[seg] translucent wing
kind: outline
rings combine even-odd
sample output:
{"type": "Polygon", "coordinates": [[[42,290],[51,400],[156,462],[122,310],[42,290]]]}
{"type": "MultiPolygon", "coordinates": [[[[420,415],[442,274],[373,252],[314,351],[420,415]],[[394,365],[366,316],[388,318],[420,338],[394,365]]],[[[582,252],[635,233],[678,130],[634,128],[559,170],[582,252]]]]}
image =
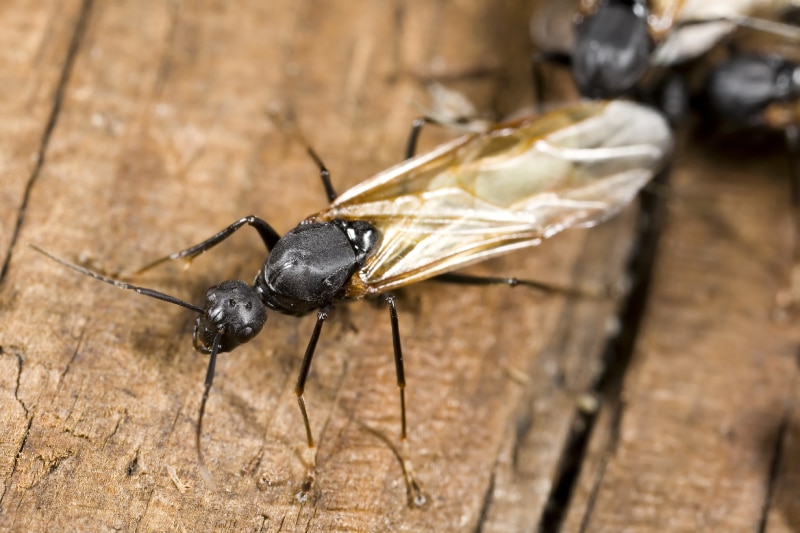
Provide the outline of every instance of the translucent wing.
{"type": "Polygon", "coordinates": [[[788,24],[780,24],[780,19],[788,11],[800,7],[800,0],[651,0],[649,22],[652,34],[657,42],[661,41],[653,53],[652,62],[658,65],[673,65],[699,56],[706,52],[739,27],[751,28],[764,32],[773,33],[797,40],[800,36],[800,29],[788,24]]]}
{"type": "Polygon", "coordinates": [[[338,218],[369,221],[382,233],[382,241],[362,270],[352,277],[347,295],[352,297],[381,292],[450,271],[514,249],[535,245],[565,228],[596,225],[624,207],[660,167],[672,144],[671,132],[660,114],[631,102],[615,101],[611,102],[583,102],[534,118],[498,126],[485,133],[464,136],[376,175],[342,194],[329,208],[308,220],[325,221],[338,218]]]}

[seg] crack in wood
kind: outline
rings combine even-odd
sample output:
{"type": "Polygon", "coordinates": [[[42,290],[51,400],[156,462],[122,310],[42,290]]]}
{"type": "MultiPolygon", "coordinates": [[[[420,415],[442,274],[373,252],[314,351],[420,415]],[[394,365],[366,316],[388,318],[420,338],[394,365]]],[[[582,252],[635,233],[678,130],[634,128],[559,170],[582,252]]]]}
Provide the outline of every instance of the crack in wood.
{"type": "Polygon", "coordinates": [[[16,400],[22,408],[27,420],[26,429],[13,461],[11,470],[7,478],[8,482],[4,483],[2,491],[0,494],[0,515],[2,512],[2,503],[8,489],[10,482],[16,471],[21,453],[25,446],[32,426],[33,418],[24,402],[19,397],[20,384],[23,364],[24,360],[22,356],[16,349],[12,349],[13,353],[7,351],[0,345],[0,355],[8,354],[16,357],[17,361],[17,374],[15,383],[14,396],[16,400]]]}
{"type": "MultiPolygon", "coordinates": [[[[614,408],[614,424],[607,454],[613,454],[621,421],[622,385],[630,364],[648,296],[657,250],[665,213],[665,200],[646,190],[642,197],[637,226],[639,228],[627,270],[633,281],[630,293],[617,313],[622,329],[608,341],[602,358],[603,368],[590,392],[603,399],[603,403],[614,408]]],[[[575,411],[571,430],[561,457],[552,489],[547,501],[539,527],[540,532],[559,532],[569,506],[573,491],[578,480],[594,427],[600,413],[599,409],[592,412],[582,411],[579,406],[575,411]]],[[[598,473],[592,488],[593,496],[599,490],[607,459],[603,461],[603,467],[598,473]]],[[[668,167],[654,181],[662,186],[670,174],[668,167]]],[[[587,526],[592,509],[591,504],[586,510],[581,527],[587,526]]]]}
{"type": "Polygon", "coordinates": [[[511,464],[514,472],[519,472],[520,468],[520,464],[519,459],[521,450],[524,444],[525,437],[531,430],[533,426],[533,417],[532,415],[533,401],[529,396],[531,395],[526,395],[526,400],[523,404],[523,411],[515,418],[515,436],[511,453],[511,464]]]}
{"type": "Polygon", "coordinates": [[[19,392],[21,385],[21,380],[22,368],[24,363],[24,359],[19,348],[11,346],[7,349],[0,345],[0,356],[5,355],[9,355],[15,357],[17,361],[17,374],[15,379],[14,396],[15,400],[19,403],[23,410],[26,417],[27,418],[29,414],[29,409],[21,399],[19,396],[19,392]]]}
{"type": "Polygon", "coordinates": [[[766,487],[762,509],[762,513],[759,518],[758,527],[754,530],[760,533],[764,533],[767,529],[769,514],[772,504],[773,497],[780,477],[780,467],[783,459],[784,449],[784,441],[791,421],[793,409],[790,404],[785,410],[776,431],[768,477],[766,481],[766,487]]]}
{"type": "Polygon", "coordinates": [[[14,458],[11,471],[8,477],[9,483],[4,484],[3,491],[0,495],[0,515],[2,512],[2,507],[3,501],[7,493],[10,482],[16,472],[19,459],[26,444],[29,436],[33,420],[32,416],[28,418],[25,432],[20,445],[14,458]]]}
{"type": "Polygon", "coordinates": [[[490,476],[489,482],[483,497],[481,507],[475,529],[475,533],[482,533],[484,525],[486,522],[489,515],[489,510],[493,501],[494,497],[496,474],[498,462],[496,462],[490,476]]]}
{"type": "MultiPolygon", "coordinates": [[[[156,491],[157,485],[156,483],[151,483],[144,510],[138,518],[134,531],[139,531],[140,527],[144,521],[156,491]]],[[[169,434],[170,435],[174,434],[177,423],[184,409],[185,405],[182,403],[178,409],[170,427],[169,434]]],[[[136,468],[143,472],[147,472],[146,467],[142,468],[142,463],[139,457],[139,448],[137,448],[134,459],[136,462],[136,468]]],[[[155,464],[161,464],[164,462],[156,459],[155,464]]],[[[133,460],[127,467],[126,472],[130,469],[133,460]]]]}
{"type": "Polygon", "coordinates": [[[126,408],[120,415],[112,431],[104,441],[102,449],[105,449],[110,441],[116,434],[119,430],[123,422],[127,419],[128,413],[126,408]]]}
{"type": "MultiPolygon", "coordinates": [[[[17,358],[18,370],[16,378],[14,394],[15,399],[19,403],[23,410],[27,419],[29,415],[29,411],[27,407],[24,403],[19,396],[19,391],[20,389],[22,369],[24,360],[21,354],[17,353],[14,353],[15,357],[17,358]]],[[[0,353],[2,353],[2,349],[0,349],[0,353]]]]}
{"type": "Polygon", "coordinates": [[[37,180],[44,165],[45,157],[51,136],[58,118],[66,86],[71,74],[75,59],[84,36],[86,27],[93,0],[84,0],[81,9],[75,29],[54,94],[52,109],[44,129],[38,151],[36,153],[36,163],[26,184],[21,202],[7,251],[0,270],[0,285],[5,280],[13,251],[16,245],[23,223],[33,187],[37,180]]]}
{"type": "Polygon", "coordinates": [[[171,15],[170,26],[166,40],[170,44],[165,48],[167,52],[158,67],[155,85],[153,93],[160,98],[163,92],[173,67],[173,57],[172,53],[176,48],[175,44],[182,6],[182,2],[173,2],[169,4],[173,7],[170,11],[171,15]]]}
{"type": "MultiPolygon", "coordinates": [[[[81,348],[86,330],[85,328],[82,328],[79,334],[77,342],[73,351],[71,355],[59,377],[59,392],[63,384],[64,379],[69,372],[81,348]]],[[[77,395],[74,402],[70,411],[74,410],[75,404],[77,401],[77,395]]]]}
{"type": "Polygon", "coordinates": [[[579,531],[582,533],[588,530],[590,519],[605,476],[606,469],[612,457],[616,454],[617,446],[619,439],[622,417],[625,405],[618,396],[617,403],[610,407],[613,411],[610,426],[610,436],[606,448],[603,452],[603,456],[599,463],[598,469],[587,500],[586,511],[582,517],[579,531]]]}

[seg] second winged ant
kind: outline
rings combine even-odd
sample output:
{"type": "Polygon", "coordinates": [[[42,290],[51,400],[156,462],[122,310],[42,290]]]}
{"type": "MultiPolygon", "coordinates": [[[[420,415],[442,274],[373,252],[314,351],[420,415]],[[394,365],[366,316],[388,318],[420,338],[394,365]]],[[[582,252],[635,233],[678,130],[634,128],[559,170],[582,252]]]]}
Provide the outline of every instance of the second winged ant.
{"type": "Polygon", "coordinates": [[[800,127],[800,38],[786,38],[780,35],[765,34],[760,32],[742,32],[726,47],[724,57],[710,62],[710,71],[703,83],[702,106],[715,114],[717,118],[731,125],[741,127],[763,127],[790,132],[800,127]]]}
{"type": "Polygon", "coordinates": [[[738,133],[742,130],[767,129],[783,133],[789,159],[789,168],[795,231],[795,245],[792,271],[788,290],[780,292],[777,299],[779,317],[786,308],[800,304],[800,47],[798,41],[777,36],[747,32],[728,46],[724,57],[712,63],[708,75],[704,78],[699,107],[712,116],[712,123],[721,123],[724,129],[738,133]]]}
{"type": "Polygon", "coordinates": [[[800,41],[800,28],[783,22],[784,17],[796,11],[800,6],[798,0],[746,0],[738,3],[721,0],[587,0],[564,2],[554,0],[545,2],[531,20],[531,37],[542,53],[534,63],[534,75],[537,93],[541,94],[543,83],[537,64],[543,61],[569,65],[576,86],[582,97],[607,99],[630,96],[657,106],[674,122],[682,118],[688,105],[689,96],[682,77],[673,75],[670,70],[699,58],[741,27],[800,41]]]}
{"type": "MultiPolygon", "coordinates": [[[[337,195],[325,165],[307,144],[306,149],[317,165],[331,205],[302,221],[296,228],[281,236],[265,221],[255,216],[244,217],[198,244],[155,261],[136,273],[173,260],[189,261],[223,241],[246,224],[256,229],[269,255],[251,283],[238,280],[223,281],[208,289],[202,305],[106,276],[58,258],[36,246],[39,251],[70,269],[104,282],[189,309],[197,314],[193,336],[194,349],[210,356],[196,430],[196,445],[201,473],[205,472],[201,449],[202,421],[218,354],[228,352],[254,338],[265,325],[269,311],[298,316],[314,312],[318,315],[301,363],[295,391],[306,433],[309,476],[299,496],[304,498],[314,478],[315,445],[303,392],[322,327],[335,305],[341,302],[377,295],[388,305],[400,406],[402,458],[410,504],[421,505],[425,500],[413,474],[407,442],[404,363],[396,302],[391,290],[431,278],[462,283],[501,283],[539,286],[534,282],[504,278],[479,278],[448,273],[457,269],[503,253],[535,245],[567,228],[592,226],[612,216],[628,204],[661,167],[673,144],[670,129],[660,114],[632,102],[580,102],[542,115],[497,125],[482,133],[468,134],[398,164],[337,195]]],[[[411,133],[415,140],[420,122],[411,133]]]]}

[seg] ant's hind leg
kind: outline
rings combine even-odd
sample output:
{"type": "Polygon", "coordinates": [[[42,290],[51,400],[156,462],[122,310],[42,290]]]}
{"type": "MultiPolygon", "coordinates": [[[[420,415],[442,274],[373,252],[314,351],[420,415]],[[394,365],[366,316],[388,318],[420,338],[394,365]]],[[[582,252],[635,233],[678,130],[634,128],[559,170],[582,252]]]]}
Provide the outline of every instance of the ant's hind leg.
{"type": "Polygon", "coordinates": [[[410,506],[419,507],[425,506],[428,499],[416,480],[410,457],[410,451],[407,436],[407,425],[405,395],[405,381],[404,366],[395,299],[394,295],[388,293],[383,295],[384,301],[388,304],[392,331],[393,350],[396,368],[397,384],[400,395],[401,421],[401,459],[407,487],[408,502],[410,506]]]}
{"type": "Polygon", "coordinates": [[[239,229],[245,225],[249,225],[255,228],[265,245],[269,253],[280,238],[277,232],[265,221],[253,215],[241,218],[213,236],[191,247],[178,252],[173,253],[150,263],[130,274],[126,273],[122,277],[135,277],[151,269],[169,261],[182,260],[189,264],[194,258],[220,243],[228,238],[239,229]]]}
{"type": "Polygon", "coordinates": [[[431,280],[446,283],[479,286],[498,285],[504,285],[510,287],[522,286],[529,287],[547,294],[562,294],[568,296],[592,298],[596,299],[609,297],[613,296],[613,291],[608,287],[566,287],[530,280],[524,280],[513,277],[488,277],[454,273],[447,273],[431,278],[431,280]]]}

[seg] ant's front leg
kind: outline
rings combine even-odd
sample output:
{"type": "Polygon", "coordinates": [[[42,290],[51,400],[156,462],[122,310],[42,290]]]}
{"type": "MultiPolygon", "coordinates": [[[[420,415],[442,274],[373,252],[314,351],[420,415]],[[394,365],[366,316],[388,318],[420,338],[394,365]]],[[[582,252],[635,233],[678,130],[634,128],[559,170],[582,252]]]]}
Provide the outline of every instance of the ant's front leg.
{"type": "Polygon", "coordinates": [[[170,254],[144,266],[133,273],[124,275],[123,277],[135,277],[153,268],[169,261],[179,260],[183,260],[189,263],[196,257],[230,237],[234,233],[244,225],[248,225],[255,228],[265,245],[269,253],[280,238],[279,234],[265,221],[253,215],[241,218],[213,236],[196,245],[181,251],[170,254]]]}
{"type": "Polygon", "coordinates": [[[338,196],[332,184],[329,171],[324,164],[322,160],[303,135],[293,118],[276,111],[270,111],[268,114],[272,121],[281,131],[295,142],[302,146],[317,166],[319,170],[321,180],[329,202],[333,202],[338,196]]]}

